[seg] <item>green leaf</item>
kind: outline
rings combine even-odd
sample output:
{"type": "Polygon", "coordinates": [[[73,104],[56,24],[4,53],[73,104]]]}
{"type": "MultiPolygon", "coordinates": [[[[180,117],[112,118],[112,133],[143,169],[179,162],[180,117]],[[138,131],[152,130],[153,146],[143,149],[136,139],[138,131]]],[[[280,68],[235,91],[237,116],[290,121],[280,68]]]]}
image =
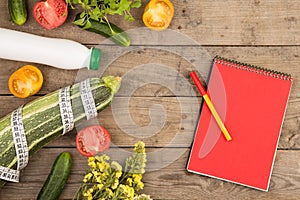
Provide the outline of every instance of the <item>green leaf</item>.
{"type": "Polygon", "coordinates": [[[85,24],[85,18],[81,18],[79,19],[74,21],[73,23],[79,26],[84,26],[85,24]]]}
{"type": "Polygon", "coordinates": [[[123,10],[122,11],[126,10],[130,10],[130,7],[131,1],[127,0],[120,0],[120,5],[119,9],[123,10]]]}
{"type": "Polygon", "coordinates": [[[126,15],[125,14],[124,19],[130,22],[134,21],[135,20],[132,16],[128,15],[126,15]]]}
{"type": "Polygon", "coordinates": [[[71,0],[66,0],[66,2],[69,6],[70,5],[72,4],[71,0]]]}
{"type": "Polygon", "coordinates": [[[98,0],[91,0],[90,6],[98,6],[98,0]]]}
{"type": "Polygon", "coordinates": [[[80,18],[84,18],[85,17],[87,13],[84,11],[80,14],[80,18]]]}
{"type": "Polygon", "coordinates": [[[114,11],[114,14],[122,15],[123,14],[123,10],[121,9],[117,9],[119,10],[114,11]]]}
{"type": "Polygon", "coordinates": [[[118,4],[114,1],[109,3],[109,8],[112,10],[116,10],[118,8],[118,4]]]}
{"type": "Polygon", "coordinates": [[[89,29],[91,26],[91,22],[88,20],[87,20],[85,25],[84,25],[83,29],[89,29]]]}
{"type": "MultiPolygon", "coordinates": [[[[100,23],[101,23],[105,22],[109,24],[109,22],[107,18],[110,15],[115,15],[117,14],[125,17],[123,19],[130,22],[134,20],[130,12],[131,8],[138,8],[142,5],[141,0],[67,0],[65,1],[71,5],[71,6],[77,4],[76,9],[80,7],[82,11],[78,16],[77,14],[77,18],[73,23],[77,25],[82,27],[84,29],[88,29],[91,27],[91,23],[88,19],[94,20],[100,23]]],[[[114,36],[114,31],[113,31],[110,26],[110,30],[114,36]]],[[[129,42],[126,46],[130,45],[130,43],[129,42]]]]}
{"type": "Polygon", "coordinates": [[[102,14],[99,8],[97,6],[96,8],[92,10],[89,14],[90,14],[90,18],[95,20],[98,21],[100,20],[98,19],[102,17],[102,14]]]}
{"type": "Polygon", "coordinates": [[[142,4],[140,0],[137,1],[131,4],[131,8],[137,8],[141,7],[142,4]]]}

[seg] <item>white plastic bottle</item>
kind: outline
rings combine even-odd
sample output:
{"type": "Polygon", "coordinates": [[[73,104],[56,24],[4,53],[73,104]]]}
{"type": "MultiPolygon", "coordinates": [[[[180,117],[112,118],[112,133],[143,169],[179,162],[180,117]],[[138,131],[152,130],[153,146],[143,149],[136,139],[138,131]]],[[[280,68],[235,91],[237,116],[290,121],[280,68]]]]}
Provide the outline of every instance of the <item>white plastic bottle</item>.
{"type": "Polygon", "coordinates": [[[101,56],[101,51],[97,48],[93,48],[89,49],[83,45],[74,41],[68,40],[67,39],[49,38],[31,34],[7,29],[0,28],[0,58],[11,60],[30,62],[44,64],[58,68],[65,69],[78,69],[86,67],[90,69],[96,70],[98,69],[101,56]]]}

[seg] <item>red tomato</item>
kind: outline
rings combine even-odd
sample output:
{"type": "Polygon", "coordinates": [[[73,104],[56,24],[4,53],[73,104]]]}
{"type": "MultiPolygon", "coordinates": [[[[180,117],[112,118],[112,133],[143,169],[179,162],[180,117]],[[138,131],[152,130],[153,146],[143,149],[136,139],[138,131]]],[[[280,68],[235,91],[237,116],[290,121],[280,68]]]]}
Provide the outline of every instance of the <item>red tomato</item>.
{"type": "Polygon", "coordinates": [[[68,13],[68,7],[65,1],[66,0],[47,0],[45,1],[41,1],[36,3],[33,8],[33,15],[36,21],[43,27],[49,30],[57,27],[61,25],[66,21],[68,13]]]}
{"type": "Polygon", "coordinates": [[[93,125],[85,128],[78,132],[76,138],[76,146],[79,153],[83,155],[88,157],[93,156],[98,153],[106,150],[110,147],[111,140],[110,136],[106,129],[99,125],[93,125]]]}

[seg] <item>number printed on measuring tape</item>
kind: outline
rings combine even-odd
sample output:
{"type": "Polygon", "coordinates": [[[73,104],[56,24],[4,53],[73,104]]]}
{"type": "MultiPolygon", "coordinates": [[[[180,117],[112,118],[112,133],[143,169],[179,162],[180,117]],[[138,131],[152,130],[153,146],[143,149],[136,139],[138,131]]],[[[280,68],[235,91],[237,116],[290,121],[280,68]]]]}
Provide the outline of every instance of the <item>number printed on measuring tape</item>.
{"type": "Polygon", "coordinates": [[[17,163],[17,170],[21,170],[27,166],[29,157],[27,142],[22,120],[22,106],[16,110],[12,112],[11,117],[11,126],[14,142],[17,158],[18,162],[17,163]]]}
{"type": "Polygon", "coordinates": [[[0,166],[0,179],[13,182],[19,182],[19,178],[20,174],[19,170],[10,169],[2,166],[0,166]]]}
{"type": "Polygon", "coordinates": [[[60,110],[63,126],[63,134],[64,134],[70,131],[74,128],[74,120],[71,103],[70,96],[70,87],[68,86],[69,87],[61,88],[59,91],[59,104],[60,110]]]}
{"type": "Polygon", "coordinates": [[[88,120],[97,116],[97,110],[96,108],[94,99],[90,88],[90,83],[88,78],[80,83],[80,90],[82,103],[84,108],[87,120],[88,120]]]}
{"type": "Polygon", "coordinates": [[[29,156],[27,142],[23,124],[22,117],[22,106],[20,106],[20,107],[12,112],[11,117],[11,126],[12,134],[14,142],[17,159],[17,170],[11,169],[1,166],[0,167],[0,179],[13,182],[19,182],[20,172],[23,168],[25,168],[28,163],[29,156]]]}

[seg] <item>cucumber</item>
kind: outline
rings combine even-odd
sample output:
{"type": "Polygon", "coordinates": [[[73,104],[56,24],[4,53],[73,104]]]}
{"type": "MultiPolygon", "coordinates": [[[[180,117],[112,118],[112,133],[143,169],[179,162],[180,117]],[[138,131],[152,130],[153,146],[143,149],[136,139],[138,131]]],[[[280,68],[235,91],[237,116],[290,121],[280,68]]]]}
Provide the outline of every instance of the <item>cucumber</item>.
{"type": "Polygon", "coordinates": [[[38,195],[37,200],[54,200],[58,199],[58,198],[62,192],[70,174],[71,170],[72,163],[72,159],[70,153],[66,152],[61,152],[63,153],[59,154],[54,163],[51,169],[51,171],[38,195]]]}
{"type": "MultiPolygon", "coordinates": [[[[90,26],[87,27],[89,28],[84,28],[84,26],[77,24],[78,27],[83,28],[88,31],[96,33],[101,35],[107,38],[110,38],[112,41],[121,46],[128,47],[130,44],[130,39],[127,33],[123,30],[114,24],[112,23],[100,22],[89,18],[90,26]]],[[[80,18],[80,13],[75,17],[75,21],[80,18]]]]}
{"type": "MultiPolygon", "coordinates": [[[[59,94],[58,90],[41,97],[40,97],[29,103],[24,105],[22,115],[23,124],[25,131],[29,153],[31,155],[44,146],[44,145],[57,138],[63,133],[63,126],[60,112],[58,94],[59,94]]],[[[107,76],[102,78],[90,78],[90,86],[96,106],[98,113],[109,105],[110,105],[115,93],[117,92],[120,86],[120,78],[111,76],[107,76]]],[[[10,124],[11,114],[8,115],[0,119],[0,165],[7,168],[13,169],[17,169],[17,161],[13,138],[10,124]]],[[[75,124],[85,120],[86,116],[81,100],[79,83],[71,86],[70,91],[70,95],[74,119],[75,124]]],[[[0,180],[0,186],[4,185],[6,181],[0,180]]]]}
{"type": "Polygon", "coordinates": [[[8,0],[8,7],[10,15],[11,20],[16,24],[19,25],[23,25],[27,20],[27,11],[26,0],[8,0]]]}

